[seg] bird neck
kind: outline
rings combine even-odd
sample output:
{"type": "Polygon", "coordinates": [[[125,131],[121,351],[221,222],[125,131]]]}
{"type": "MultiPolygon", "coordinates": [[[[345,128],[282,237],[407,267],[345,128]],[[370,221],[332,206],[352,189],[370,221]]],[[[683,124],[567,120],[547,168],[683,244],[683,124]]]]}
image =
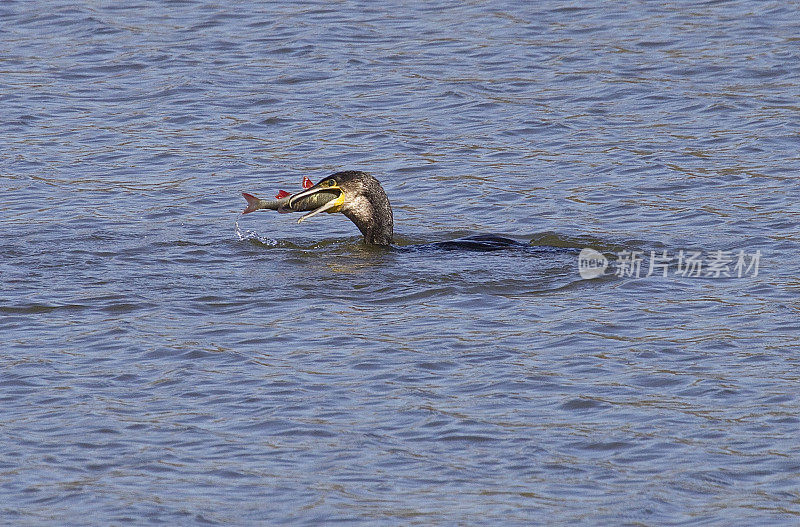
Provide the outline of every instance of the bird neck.
{"type": "Polygon", "coordinates": [[[377,245],[391,245],[393,236],[393,216],[391,206],[383,189],[379,186],[368,189],[369,191],[355,199],[347,208],[342,211],[359,229],[363,235],[366,244],[377,245]]]}

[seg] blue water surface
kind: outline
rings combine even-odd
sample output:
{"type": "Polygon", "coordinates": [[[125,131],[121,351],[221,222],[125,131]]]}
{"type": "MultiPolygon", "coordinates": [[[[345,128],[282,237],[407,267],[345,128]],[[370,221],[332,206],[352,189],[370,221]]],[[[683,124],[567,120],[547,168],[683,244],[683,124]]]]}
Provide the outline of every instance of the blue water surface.
{"type": "Polygon", "coordinates": [[[569,524],[624,525],[795,525],[800,519],[799,323],[800,7],[797,2],[308,2],[108,1],[4,0],[0,13],[0,523],[11,525],[231,524],[494,525],[569,524]],[[265,197],[346,168],[369,171],[381,181],[395,210],[395,248],[364,247],[356,228],[340,214],[305,221],[267,211],[240,217],[243,190],[265,197]],[[529,245],[487,252],[445,247],[440,243],[489,232],[529,245]],[[582,280],[576,254],[591,247],[610,259],[605,277],[582,280]],[[690,252],[709,265],[715,254],[731,260],[721,274],[679,271],[690,252]],[[665,255],[670,265],[649,273],[654,255],[665,255]],[[640,273],[623,263],[639,254],[640,273]],[[734,267],[741,253],[750,269],[734,267]]]}

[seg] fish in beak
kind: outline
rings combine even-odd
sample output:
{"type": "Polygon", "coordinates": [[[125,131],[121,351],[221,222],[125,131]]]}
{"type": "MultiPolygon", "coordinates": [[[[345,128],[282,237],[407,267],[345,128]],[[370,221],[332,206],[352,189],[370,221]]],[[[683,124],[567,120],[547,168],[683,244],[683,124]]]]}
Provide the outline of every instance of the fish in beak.
{"type": "Polygon", "coordinates": [[[301,210],[297,208],[301,203],[310,202],[317,202],[321,200],[325,200],[324,204],[312,210],[297,220],[299,224],[315,215],[323,212],[334,213],[339,212],[345,200],[345,195],[344,191],[334,179],[327,178],[316,185],[311,186],[305,190],[288,197],[288,205],[291,210],[301,210]],[[332,199],[327,197],[332,195],[336,197],[332,199]]]}
{"type": "Polygon", "coordinates": [[[344,202],[344,191],[336,185],[333,181],[328,179],[324,180],[318,185],[314,185],[308,178],[303,178],[303,184],[304,190],[294,194],[281,190],[276,196],[274,200],[264,200],[247,193],[241,193],[247,202],[247,206],[243,213],[244,214],[264,209],[269,210],[276,210],[281,213],[311,211],[298,219],[299,223],[321,212],[338,212],[344,202]]]}

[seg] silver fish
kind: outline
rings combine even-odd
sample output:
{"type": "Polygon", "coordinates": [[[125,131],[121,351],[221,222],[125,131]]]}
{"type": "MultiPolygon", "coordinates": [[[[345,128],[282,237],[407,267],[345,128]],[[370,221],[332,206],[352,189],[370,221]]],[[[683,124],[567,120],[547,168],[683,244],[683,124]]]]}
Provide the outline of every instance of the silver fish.
{"type": "Polygon", "coordinates": [[[282,198],[271,200],[260,199],[248,193],[241,193],[247,202],[247,206],[243,213],[246,214],[262,209],[271,210],[275,210],[282,213],[312,211],[299,219],[298,223],[317,213],[326,211],[334,206],[334,202],[341,196],[341,192],[338,188],[330,191],[324,190],[312,194],[298,198],[293,199],[295,195],[288,195],[282,198]]]}

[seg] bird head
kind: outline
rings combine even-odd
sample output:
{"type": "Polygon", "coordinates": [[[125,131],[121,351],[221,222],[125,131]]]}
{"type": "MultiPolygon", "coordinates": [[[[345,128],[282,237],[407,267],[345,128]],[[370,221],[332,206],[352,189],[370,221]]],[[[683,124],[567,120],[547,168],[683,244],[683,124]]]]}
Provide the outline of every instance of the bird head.
{"type": "Polygon", "coordinates": [[[384,191],[379,182],[372,175],[359,171],[345,171],[330,175],[309,188],[291,196],[288,203],[290,209],[299,199],[323,192],[338,195],[321,206],[300,218],[297,222],[302,222],[321,212],[334,213],[341,212],[359,228],[368,244],[387,245],[391,244],[393,233],[393,219],[391,207],[384,191]]]}

